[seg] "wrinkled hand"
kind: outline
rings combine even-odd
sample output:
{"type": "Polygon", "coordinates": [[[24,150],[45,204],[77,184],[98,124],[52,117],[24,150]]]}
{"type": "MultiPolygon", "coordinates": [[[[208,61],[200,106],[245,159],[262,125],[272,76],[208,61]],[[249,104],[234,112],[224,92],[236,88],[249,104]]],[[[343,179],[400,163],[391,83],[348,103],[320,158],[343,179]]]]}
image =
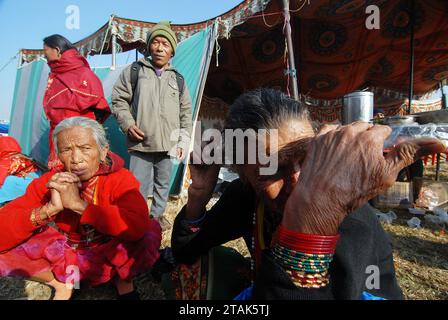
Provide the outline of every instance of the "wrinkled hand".
{"type": "Polygon", "coordinates": [[[143,141],[145,136],[144,132],[135,125],[133,125],[128,128],[128,132],[127,133],[129,137],[132,141],[138,142],[143,141]]]}
{"type": "Polygon", "coordinates": [[[216,164],[206,165],[208,164],[194,164],[190,160],[189,168],[192,182],[188,190],[188,201],[186,211],[186,218],[192,220],[196,219],[200,215],[210,199],[217,182],[220,169],[220,165],[216,164]]]}
{"type": "Polygon", "coordinates": [[[220,171],[220,166],[216,164],[209,165],[203,164],[191,164],[189,165],[192,183],[190,186],[190,189],[200,191],[206,194],[211,194],[215,187],[218,179],[219,169],[220,171]]]}
{"type": "Polygon", "coordinates": [[[445,148],[439,140],[430,138],[409,140],[396,146],[391,152],[383,157],[383,145],[385,140],[391,133],[390,127],[359,122],[350,125],[339,127],[328,125],[323,127],[316,137],[309,141],[307,147],[307,153],[301,168],[299,181],[290,196],[286,204],[282,223],[285,227],[299,232],[326,235],[332,235],[337,234],[339,226],[347,214],[355,210],[379,193],[392,185],[401,169],[413,163],[416,159],[425,155],[442,152],[445,148]]]}
{"type": "Polygon", "coordinates": [[[46,211],[47,216],[51,218],[59,213],[64,210],[64,207],[62,203],[61,197],[59,193],[59,192],[54,189],[51,189],[51,197],[50,201],[46,204],[44,208],[46,211]]]}
{"type": "Polygon", "coordinates": [[[79,190],[81,183],[79,179],[75,174],[68,172],[61,172],[53,175],[53,176],[47,184],[47,188],[51,190],[52,194],[52,202],[53,200],[53,193],[55,201],[60,201],[63,207],[63,208],[71,210],[76,212],[80,214],[84,211],[88,204],[83,200],[81,198],[79,194],[79,190]],[[57,192],[59,195],[59,200],[56,194],[57,192]]]}

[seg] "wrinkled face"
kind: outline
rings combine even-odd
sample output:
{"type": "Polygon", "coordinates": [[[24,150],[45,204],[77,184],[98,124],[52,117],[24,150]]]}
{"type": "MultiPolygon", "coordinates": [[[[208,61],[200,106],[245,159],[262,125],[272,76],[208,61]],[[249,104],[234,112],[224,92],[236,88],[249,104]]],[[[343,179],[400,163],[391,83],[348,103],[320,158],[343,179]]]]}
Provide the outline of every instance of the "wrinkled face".
{"type": "Polygon", "coordinates": [[[108,148],[100,150],[95,140],[91,129],[77,126],[62,130],[57,137],[58,156],[67,171],[75,174],[79,177],[81,181],[87,181],[96,173],[99,168],[100,162],[106,159],[108,148]]]}
{"type": "Polygon", "coordinates": [[[57,48],[52,48],[44,44],[44,46],[43,47],[45,56],[48,62],[55,61],[60,59],[60,50],[57,48]]]}
{"type": "Polygon", "coordinates": [[[159,36],[154,38],[150,44],[149,48],[153,63],[159,68],[165,67],[169,62],[173,55],[173,50],[169,41],[165,37],[159,36]]]}
{"type": "Polygon", "coordinates": [[[278,142],[277,146],[266,146],[268,155],[278,154],[278,169],[274,175],[259,175],[260,164],[243,165],[240,171],[243,177],[254,189],[258,197],[263,199],[265,205],[270,211],[281,214],[288,198],[298,181],[300,171],[300,167],[305,155],[303,147],[305,141],[309,138],[315,136],[314,131],[310,122],[293,119],[284,123],[278,129],[278,142]]]}

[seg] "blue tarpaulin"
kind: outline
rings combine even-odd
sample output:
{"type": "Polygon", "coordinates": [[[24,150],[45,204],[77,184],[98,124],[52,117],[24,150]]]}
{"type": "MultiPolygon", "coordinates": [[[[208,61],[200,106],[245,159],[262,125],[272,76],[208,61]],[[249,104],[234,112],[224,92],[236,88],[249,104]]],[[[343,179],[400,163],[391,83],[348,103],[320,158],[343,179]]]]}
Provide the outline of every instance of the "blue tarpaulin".
{"type": "Polygon", "coordinates": [[[4,124],[0,123],[0,133],[5,134],[7,134],[9,130],[9,126],[8,124],[4,124]]]}
{"type": "Polygon", "coordinates": [[[26,189],[31,182],[42,173],[35,173],[33,172],[24,177],[8,176],[5,180],[3,184],[0,189],[0,204],[11,201],[21,196],[25,193],[26,189]]]}

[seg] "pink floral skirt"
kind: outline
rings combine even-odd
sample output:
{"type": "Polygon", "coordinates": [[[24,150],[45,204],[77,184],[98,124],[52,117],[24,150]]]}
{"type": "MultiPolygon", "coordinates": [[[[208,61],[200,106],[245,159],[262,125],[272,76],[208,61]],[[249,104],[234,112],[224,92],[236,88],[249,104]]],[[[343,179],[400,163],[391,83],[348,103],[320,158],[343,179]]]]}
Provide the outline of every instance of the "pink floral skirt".
{"type": "Polygon", "coordinates": [[[0,276],[7,276],[29,278],[43,272],[52,271],[57,281],[66,282],[67,278],[73,279],[73,274],[79,270],[79,280],[94,286],[105,283],[117,276],[122,279],[129,280],[138,273],[143,272],[152,266],[159,257],[159,249],[161,242],[161,229],[159,224],[151,218],[151,229],[147,231],[142,239],[132,242],[114,238],[105,243],[91,247],[75,249],[68,245],[65,236],[51,227],[44,227],[40,233],[35,235],[22,244],[0,255],[0,276]]]}

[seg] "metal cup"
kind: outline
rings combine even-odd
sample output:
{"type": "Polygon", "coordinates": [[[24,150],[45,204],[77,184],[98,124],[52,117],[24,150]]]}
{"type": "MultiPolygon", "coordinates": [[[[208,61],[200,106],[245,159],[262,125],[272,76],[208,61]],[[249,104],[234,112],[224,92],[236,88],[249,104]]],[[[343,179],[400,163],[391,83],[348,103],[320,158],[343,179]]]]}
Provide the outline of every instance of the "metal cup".
{"type": "Polygon", "coordinates": [[[373,117],[374,101],[372,92],[362,91],[355,91],[355,92],[345,95],[343,104],[342,121],[344,125],[349,124],[353,122],[360,121],[370,122],[373,117]]]}

